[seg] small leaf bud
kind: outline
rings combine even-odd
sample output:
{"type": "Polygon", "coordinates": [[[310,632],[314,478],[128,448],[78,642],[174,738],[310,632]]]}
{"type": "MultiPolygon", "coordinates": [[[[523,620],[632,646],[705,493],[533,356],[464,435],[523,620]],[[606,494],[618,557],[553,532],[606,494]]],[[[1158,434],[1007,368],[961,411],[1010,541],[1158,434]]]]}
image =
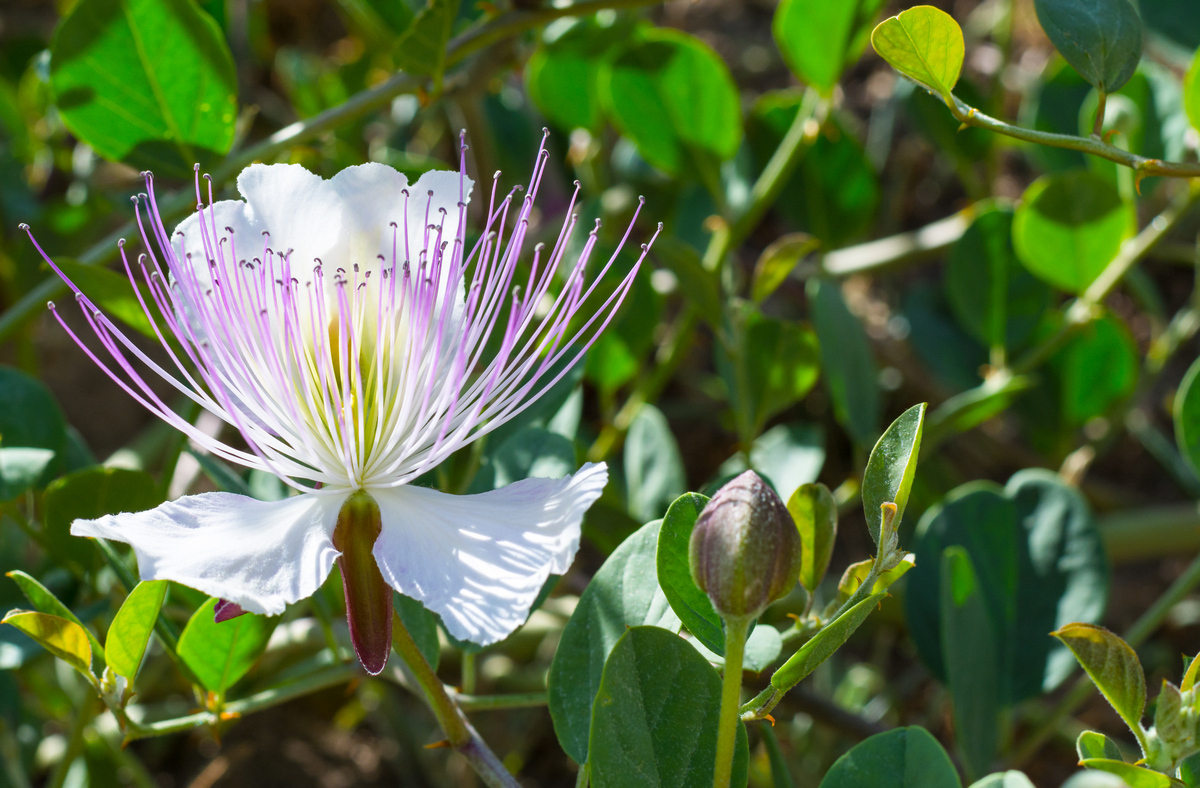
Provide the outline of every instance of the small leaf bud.
{"type": "Polygon", "coordinates": [[[689,554],[692,579],[708,595],[718,613],[723,617],[754,618],[771,603],[789,593],[798,580],[801,567],[802,545],[799,532],[785,505],[773,489],[752,471],[747,471],[724,485],[709,502],[699,516],[690,537],[689,554]]]}

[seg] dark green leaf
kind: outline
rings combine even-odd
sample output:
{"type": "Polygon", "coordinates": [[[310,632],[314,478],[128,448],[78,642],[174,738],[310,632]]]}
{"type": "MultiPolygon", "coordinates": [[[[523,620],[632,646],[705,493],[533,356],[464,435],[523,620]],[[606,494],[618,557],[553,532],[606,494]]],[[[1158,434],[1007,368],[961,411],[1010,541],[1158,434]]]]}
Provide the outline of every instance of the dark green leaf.
{"type": "Polygon", "coordinates": [[[60,559],[76,562],[86,568],[99,568],[103,563],[103,558],[88,539],[70,535],[70,526],[75,519],[94,519],[105,515],[148,510],[162,503],[162,493],[152,476],[145,472],[96,466],[65,475],[47,487],[43,500],[47,545],[60,559]]]}
{"type": "Polygon", "coordinates": [[[882,407],[878,387],[876,366],[869,342],[861,323],[848,309],[837,283],[812,277],[807,284],[807,295],[814,327],[820,344],[821,366],[826,386],[830,393],[835,415],[855,443],[864,446],[872,442],[878,433],[882,407]]]}
{"type": "Polygon", "coordinates": [[[169,580],[141,581],[128,595],[114,618],[106,636],[104,651],[105,660],[116,674],[124,677],[132,684],[140,666],[152,631],[168,590],[169,580]]]}
{"type": "Polygon", "coordinates": [[[952,249],[947,260],[945,283],[947,299],[960,323],[972,337],[989,347],[1019,347],[1030,337],[1050,302],[1051,290],[1020,264],[1012,245],[1013,210],[1005,206],[992,205],[984,208],[952,249]]]}
{"type": "Polygon", "coordinates": [[[644,526],[617,547],[589,582],[561,636],[547,680],[550,712],[559,742],[570,757],[580,764],[588,761],[588,742],[593,702],[600,683],[605,662],[614,645],[629,627],[651,624],[677,631],[681,624],[657,583],[655,560],[660,523],[654,521],[644,526]]]}
{"type": "MultiPolygon", "coordinates": [[[[88,298],[108,315],[117,319],[150,339],[161,341],[144,309],[127,275],[96,266],[87,266],[71,261],[60,260],[55,263],[63,272],[88,298]]],[[[161,320],[152,295],[144,284],[139,284],[138,288],[146,305],[151,308],[156,320],[161,320]]],[[[171,336],[167,331],[162,336],[171,336]]]]}
{"type": "Polygon", "coordinates": [[[784,0],[777,8],[773,23],[775,40],[790,68],[805,82],[826,94],[830,93],[839,80],[844,69],[858,59],[866,45],[873,20],[883,4],[881,0],[784,0]]]}
{"type": "Polygon", "coordinates": [[[1083,425],[1092,418],[1103,415],[1114,405],[1134,392],[1140,368],[1140,360],[1135,341],[1123,322],[1111,315],[1106,315],[1092,323],[1052,360],[1059,377],[1062,415],[1072,425],[1083,425]]]}
{"type": "Polygon", "coordinates": [[[725,64],[706,44],[683,32],[664,28],[644,28],[632,37],[607,66],[601,77],[601,96],[608,112],[621,131],[633,140],[646,160],[669,173],[680,174],[691,165],[709,167],[734,155],[742,136],[741,117],[737,90],[725,64]]]}
{"type": "Polygon", "coordinates": [[[914,726],[874,735],[854,747],[835,762],[820,784],[820,788],[960,788],[961,784],[953,765],[942,746],[924,729],[914,726]]]}
{"type": "Polygon", "coordinates": [[[1135,731],[1140,730],[1141,719],[1146,703],[1146,682],[1141,664],[1132,648],[1119,636],[1100,626],[1083,623],[1070,623],[1051,633],[1070,649],[1101,692],[1130,728],[1135,731]]]}
{"type": "Polygon", "coordinates": [[[228,152],[232,143],[237,109],[237,81],[234,62],[217,24],[188,0],[81,0],[57,28],[51,51],[51,83],[59,109],[68,128],[105,157],[180,175],[190,175],[194,162],[207,163],[228,152]]]}
{"type": "Polygon", "coordinates": [[[801,536],[802,546],[802,562],[799,582],[810,594],[815,592],[827,572],[837,534],[837,504],[831,492],[822,483],[801,485],[788,499],[787,508],[795,521],[801,536]]]}
{"type": "Polygon", "coordinates": [[[437,627],[438,619],[436,615],[427,609],[418,601],[397,592],[393,596],[394,606],[402,621],[420,651],[435,672],[439,668],[440,648],[437,627]]]}
{"type": "Polygon", "coordinates": [[[966,549],[974,565],[990,618],[997,628],[1001,671],[1001,700],[1006,706],[1054,689],[1075,669],[1073,657],[1047,633],[1075,621],[1097,622],[1103,616],[1108,590],[1108,565],[1101,540],[1086,500],[1052,473],[1034,468],[1015,474],[1004,489],[987,482],[970,483],[951,492],[941,505],[929,508],[917,529],[916,566],[909,574],[905,600],[909,629],[921,657],[936,675],[944,677],[939,558],[946,547],[959,544],[966,549]]]}
{"type": "MultiPolygon", "coordinates": [[[[42,383],[20,371],[10,367],[0,366],[0,401],[5,404],[0,410],[0,447],[7,449],[43,449],[54,453],[55,457],[46,467],[34,486],[44,485],[59,472],[67,440],[65,420],[53,396],[42,383]]],[[[40,455],[33,455],[13,468],[14,474],[10,482],[7,477],[3,481],[3,499],[10,499],[24,491],[19,483],[29,468],[28,462],[40,455]]]]}
{"type": "Polygon", "coordinates": [[[278,619],[250,613],[219,623],[214,621],[214,612],[218,599],[210,598],[190,619],[180,637],[177,648],[178,656],[196,677],[204,688],[221,696],[251,669],[264,650],[278,619]]]}
{"type": "Polygon", "coordinates": [[[648,404],[642,406],[630,425],[624,448],[624,464],[629,513],[637,520],[647,521],[661,517],[672,503],[688,489],[683,460],[667,420],[657,408],[648,404]]]}
{"type": "Polygon", "coordinates": [[[1143,32],[1139,15],[1129,0],[1035,0],[1035,7],[1039,22],[1053,44],[1076,71],[1095,87],[1106,92],[1116,91],[1131,77],[1141,57],[1143,32]]]}
{"type": "Polygon", "coordinates": [[[393,57],[398,67],[412,74],[432,75],[438,85],[445,67],[446,48],[459,8],[459,0],[428,0],[428,4],[418,13],[409,26],[398,38],[393,51],[393,57]]]}
{"type": "Polygon", "coordinates": [[[656,568],[658,583],[674,611],[688,631],[708,649],[718,655],[724,655],[724,635],[722,623],[709,598],[695,583],[691,574],[689,560],[690,537],[698,517],[709,499],[697,493],[687,493],[672,503],[662,521],[656,553],[656,568]]]}
{"type": "Polygon", "coordinates": [[[1123,200],[1111,182],[1089,171],[1074,171],[1040,178],[1026,190],[1013,221],[1013,243],[1019,258],[1034,275],[1062,290],[1072,293],[1082,293],[1117,254],[1122,244],[1135,228],[1135,208],[1123,200]]]}
{"type": "Polygon", "coordinates": [[[1174,420],[1176,440],[1181,453],[1191,464],[1193,469],[1200,472],[1200,387],[1197,383],[1200,378],[1200,358],[1198,358],[1187,371],[1174,398],[1174,420]]]}
{"type": "Polygon", "coordinates": [[[999,742],[1001,703],[997,632],[991,621],[969,554],[961,546],[950,546],[941,556],[942,626],[942,650],[948,685],[953,702],[956,740],[969,774],[975,776],[986,774],[995,756],[999,742]]]}
{"type": "Polygon", "coordinates": [[[890,502],[896,504],[896,524],[900,523],[909,498],[919,455],[926,405],[922,403],[908,409],[891,424],[874,446],[864,471],[862,487],[862,495],[867,524],[874,542],[878,545],[882,523],[881,505],[890,502]]]}
{"type": "Polygon", "coordinates": [[[961,72],[965,51],[962,32],[957,22],[947,13],[928,5],[922,5],[911,8],[881,22],[872,33],[871,42],[877,53],[897,70],[943,97],[948,102],[961,72]]]}
{"type": "MultiPolygon", "coordinates": [[[[593,709],[589,753],[591,783],[598,788],[637,786],[659,787],[712,785],[722,680],[700,654],[679,637],[658,627],[635,627],[628,630],[615,645],[606,662],[593,709]]],[[[748,748],[744,725],[738,724],[731,785],[744,786],[747,780],[748,748]]]]}

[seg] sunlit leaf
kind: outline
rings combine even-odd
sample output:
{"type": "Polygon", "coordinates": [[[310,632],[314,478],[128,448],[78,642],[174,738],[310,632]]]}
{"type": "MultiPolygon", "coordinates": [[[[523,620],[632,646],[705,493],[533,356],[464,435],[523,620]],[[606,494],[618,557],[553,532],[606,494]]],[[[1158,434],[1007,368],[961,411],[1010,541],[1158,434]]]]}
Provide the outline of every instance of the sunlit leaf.
{"type": "Polygon", "coordinates": [[[1100,626],[1084,623],[1071,623],[1051,633],[1070,649],[1101,692],[1130,728],[1138,731],[1146,704],[1146,682],[1141,664],[1132,648],[1119,636],[1100,626]]]}
{"type": "Polygon", "coordinates": [[[177,648],[178,656],[207,690],[222,695],[251,669],[265,648],[278,619],[250,613],[219,623],[215,622],[214,611],[219,599],[211,598],[195,612],[181,634],[177,648]]]}
{"type": "Polygon", "coordinates": [[[822,484],[809,483],[799,487],[787,501],[787,508],[795,521],[801,536],[802,548],[801,572],[799,582],[810,593],[814,593],[824,577],[828,568],[837,534],[837,504],[831,492],[822,484]]]}
{"type": "Polygon", "coordinates": [[[773,26],[775,40],[790,68],[805,82],[828,94],[838,82],[844,69],[858,59],[866,45],[871,24],[883,4],[882,0],[783,0],[776,9],[773,26]]]}
{"type": "Polygon", "coordinates": [[[923,403],[910,408],[895,420],[879,439],[872,450],[863,476],[862,495],[867,524],[874,542],[878,545],[882,523],[881,505],[890,502],[897,506],[896,523],[900,523],[909,498],[919,455],[926,405],[923,403]]]}
{"type": "Polygon", "coordinates": [[[8,613],[0,623],[12,625],[31,638],[48,651],[66,662],[82,674],[94,681],[91,671],[92,648],[84,628],[75,622],[57,616],[36,612],[13,610],[8,613]]]}
{"type": "Polygon", "coordinates": [[[136,676],[160,610],[167,595],[169,580],[141,581],[128,595],[114,618],[106,636],[104,651],[105,660],[115,673],[126,678],[131,682],[136,676]]]}
{"type": "Polygon", "coordinates": [[[923,5],[907,9],[896,16],[886,19],[876,27],[871,36],[871,42],[877,53],[902,73],[939,94],[948,101],[961,72],[965,51],[962,32],[957,22],[947,13],[931,6],[923,5]]]}

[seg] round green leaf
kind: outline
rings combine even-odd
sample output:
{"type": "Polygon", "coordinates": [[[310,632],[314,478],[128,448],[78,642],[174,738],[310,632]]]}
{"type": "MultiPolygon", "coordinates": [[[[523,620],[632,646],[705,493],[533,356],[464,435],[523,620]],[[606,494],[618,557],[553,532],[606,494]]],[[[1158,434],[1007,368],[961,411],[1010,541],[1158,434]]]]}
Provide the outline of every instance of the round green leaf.
{"type": "Polygon", "coordinates": [[[548,27],[543,43],[532,54],[525,67],[526,87],[531,99],[550,123],[566,131],[581,127],[597,133],[603,121],[599,89],[599,76],[610,49],[629,34],[629,28],[619,17],[616,24],[605,26],[592,17],[574,22],[565,31],[559,32],[562,23],[548,27]]]}
{"type": "Polygon", "coordinates": [[[989,347],[1016,347],[1027,341],[1050,304],[1051,290],[1019,263],[1012,245],[1013,209],[989,204],[975,219],[952,249],[947,260],[944,283],[948,302],[960,324],[978,341],[989,347]]]}
{"type": "Polygon", "coordinates": [[[51,85],[66,126],[104,157],[175,174],[190,174],[194,162],[206,163],[229,151],[232,142],[237,111],[237,81],[234,63],[217,23],[188,0],[81,0],[57,29],[51,50],[51,85]]]}
{"type": "Polygon", "coordinates": [[[948,102],[961,72],[965,51],[962,32],[957,22],[948,14],[931,6],[924,5],[911,8],[880,23],[871,34],[871,42],[877,53],[897,70],[939,94],[948,102]]]}
{"type": "MultiPolygon", "coordinates": [[[[622,788],[636,784],[645,788],[712,785],[722,680],[704,658],[683,639],[665,630],[646,626],[630,628],[615,645],[605,664],[592,715],[589,761],[591,783],[598,788],[622,788]]],[[[744,725],[738,723],[731,786],[745,786],[747,781],[748,747],[744,725]]]]}
{"type": "Polygon", "coordinates": [[[722,623],[709,598],[696,584],[692,578],[689,561],[689,543],[696,521],[709,499],[697,493],[687,493],[672,503],[663,520],[659,534],[656,555],[656,570],[658,582],[671,606],[683,624],[701,644],[717,655],[724,655],[724,632],[722,623]]]}
{"type": "Polygon", "coordinates": [[[1105,413],[1114,405],[1133,393],[1140,368],[1140,360],[1135,341],[1124,323],[1114,315],[1106,315],[1091,324],[1053,359],[1059,378],[1062,414],[1069,423],[1078,426],[1105,413]]]}
{"type": "Polygon", "coordinates": [[[1074,171],[1040,178],[1026,190],[1013,222],[1013,243],[1019,258],[1034,275],[1060,289],[1073,293],[1082,293],[1116,256],[1125,240],[1135,230],[1136,218],[1134,206],[1122,200],[1116,188],[1110,181],[1089,171],[1074,171]]]}
{"type": "Polygon", "coordinates": [[[152,631],[168,590],[169,580],[141,581],[129,594],[118,611],[107,633],[104,650],[105,660],[115,673],[126,678],[132,683],[140,666],[152,631]]]}
{"type": "Polygon", "coordinates": [[[1040,24],[1050,40],[1075,70],[1095,87],[1106,92],[1112,92],[1120,88],[1133,74],[1141,57],[1143,33],[1140,17],[1129,0],[1035,0],[1035,8],[1040,24]]]}
{"type": "Polygon", "coordinates": [[[669,173],[679,175],[692,166],[711,166],[713,162],[730,158],[737,150],[742,134],[738,92],[726,65],[707,45],[686,33],[665,28],[648,28],[635,34],[607,65],[600,78],[602,99],[615,124],[634,142],[646,160],[669,173]]]}
{"type": "Polygon", "coordinates": [[[1176,440],[1182,454],[1191,464],[1200,473],[1200,385],[1196,384],[1200,376],[1200,358],[1198,358],[1188,370],[1175,396],[1174,403],[1174,419],[1176,440]]]}
{"type": "Polygon", "coordinates": [[[946,752],[934,737],[922,728],[912,726],[874,735],[854,747],[834,763],[820,784],[820,788],[960,788],[961,784],[956,771],[946,752]]]}
{"type": "Polygon", "coordinates": [[[204,688],[221,696],[248,672],[264,651],[278,619],[250,613],[219,623],[213,618],[218,598],[211,598],[194,613],[180,636],[177,648],[178,656],[192,672],[204,688]]]}
{"type": "Polygon", "coordinates": [[[588,744],[593,702],[600,684],[605,661],[616,643],[630,626],[659,625],[676,632],[681,624],[658,585],[655,563],[660,523],[656,521],[647,524],[630,536],[616,548],[589,582],[562,633],[548,676],[548,704],[556,735],[567,754],[579,764],[588,761],[588,744]]]}
{"type": "Polygon", "coordinates": [[[940,558],[945,548],[956,544],[965,548],[974,566],[1000,653],[1001,700],[1006,706],[1054,689],[1075,669],[1074,659],[1066,648],[1047,634],[1071,622],[1097,622],[1102,617],[1107,601],[1109,572],[1103,544],[1088,505],[1077,490],[1063,483],[1055,474],[1038,468],[1017,472],[1003,489],[989,482],[969,483],[951,492],[941,504],[928,510],[917,528],[916,567],[909,573],[905,601],[910,631],[919,654],[935,675],[945,677],[941,608],[940,558]]]}
{"type": "Polygon", "coordinates": [[[773,32],[777,45],[789,66],[801,80],[826,94],[830,93],[839,80],[844,69],[858,59],[867,43],[870,25],[883,4],[881,0],[783,0],[777,8],[773,22],[773,32]]]}

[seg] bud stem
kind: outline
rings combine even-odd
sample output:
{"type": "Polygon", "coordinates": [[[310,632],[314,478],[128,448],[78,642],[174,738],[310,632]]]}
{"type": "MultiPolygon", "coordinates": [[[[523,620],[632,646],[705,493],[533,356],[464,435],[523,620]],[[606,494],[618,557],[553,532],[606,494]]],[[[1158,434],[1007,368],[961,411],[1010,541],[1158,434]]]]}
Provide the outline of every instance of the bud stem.
{"type": "Polygon", "coordinates": [[[747,631],[752,619],[748,617],[726,617],[725,622],[725,663],[718,731],[714,777],[714,788],[728,788],[731,783],[732,763],[740,714],[739,710],[744,652],[747,631]]]}

